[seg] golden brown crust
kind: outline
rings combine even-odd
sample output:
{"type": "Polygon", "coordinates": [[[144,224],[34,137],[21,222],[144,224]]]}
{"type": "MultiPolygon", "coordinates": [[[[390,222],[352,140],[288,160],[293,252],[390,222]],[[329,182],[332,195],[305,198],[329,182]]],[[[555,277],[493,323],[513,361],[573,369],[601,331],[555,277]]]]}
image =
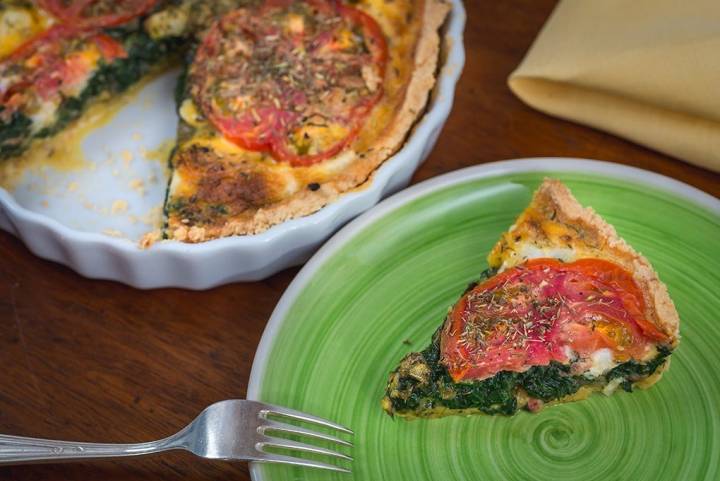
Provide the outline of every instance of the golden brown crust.
{"type": "MultiPolygon", "coordinates": [[[[414,50],[414,65],[411,77],[405,88],[403,98],[386,129],[368,148],[362,149],[362,153],[345,152],[346,157],[340,162],[344,167],[327,181],[318,183],[314,189],[302,188],[293,194],[276,202],[270,202],[256,209],[250,209],[220,225],[200,225],[192,227],[182,225],[170,219],[170,237],[180,241],[200,242],[219,237],[259,233],[275,225],[291,219],[311,214],[337,199],[343,193],[356,189],[360,189],[370,181],[375,170],[401,147],[416,120],[424,109],[435,80],[440,48],[439,30],[450,10],[450,4],[443,0],[425,0],[423,4],[420,30],[414,50]]],[[[271,178],[266,183],[273,184],[271,178]]]]}
{"type": "MultiPolygon", "coordinates": [[[[614,228],[595,213],[592,208],[580,205],[565,185],[555,179],[545,179],[536,192],[531,203],[514,224],[495,246],[488,257],[490,265],[497,268],[505,268],[525,260],[522,251],[523,247],[529,245],[566,250],[563,255],[575,258],[593,257],[610,260],[619,264],[632,273],[644,296],[647,318],[670,337],[672,347],[676,346],[679,340],[679,317],[665,285],[661,282],[649,262],[618,236],[614,228]]],[[[566,256],[564,260],[572,260],[566,256]]]]}

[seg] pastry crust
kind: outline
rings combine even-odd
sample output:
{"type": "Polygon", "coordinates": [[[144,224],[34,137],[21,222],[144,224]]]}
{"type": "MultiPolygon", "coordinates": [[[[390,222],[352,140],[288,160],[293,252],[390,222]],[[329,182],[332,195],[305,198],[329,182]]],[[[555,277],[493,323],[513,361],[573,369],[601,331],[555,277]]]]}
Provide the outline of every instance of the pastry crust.
{"type": "Polygon", "coordinates": [[[671,347],[676,347],[679,341],[679,316],[665,286],[660,280],[647,259],[637,252],[618,235],[613,227],[602,219],[592,208],[581,206],[568,189],[559,180],[545,179],[534,195],[531,203],[514,224],[496,244],[488,257],[490,267],[505,269],[527,260],[529,252],[553,252],[566,261],[590,257],[605,259],[619,264],[632,274],[643,294],[647,319],[669,336],[671,347]]]}
{"type": "MultiPolygon", "coordinates": [[[[374,171],[401,147],[428,102],[429,94],[434,84],[440,49],[439,31],[450,10],[450,4],[443,0],[424,0],[420,9],[413,11],[421,14],[420,26],[414,47],[412,72],[402,92],[402,100],[397,103],[385,129],[381,131],[369,145],[356,150],[346,150],[330,161],[304,170],[289,168],[284,171],[285,177],[289,177],[291,183],[300,184],[307,178],[312,183],[287,196],[277,195],[284,180],[273,181],[274,173],[260,173],[265,180],[265,189],[269,198],[276,196],[279,200],[267,202],[254,208],[249,208],[240,215],[232,217],[221,224],[205,224],[181,223],[181,219],[169,219],[168,236],[176,240],[190,242],[200,242],[219,237],[260,233],[275,225],[291,219],[311,214],[337,199],[344,193],[356,189],[361,189],[371,181],[374,171]],[[319,169],[327,169],[324,182],[312,180],[313,176],[319,169]]],[[[171,197],[174,188],[171,184],[171,197]]]]}

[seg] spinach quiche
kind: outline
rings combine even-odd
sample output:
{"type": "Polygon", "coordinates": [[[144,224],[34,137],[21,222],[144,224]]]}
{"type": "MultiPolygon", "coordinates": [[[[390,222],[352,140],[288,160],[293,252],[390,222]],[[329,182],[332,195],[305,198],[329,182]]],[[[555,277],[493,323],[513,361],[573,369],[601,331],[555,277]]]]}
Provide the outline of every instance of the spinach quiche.
{"type": "Polygon", "coordinates": [[[449,310],[443,324],[434,334],[430,344],[424,351],[407,354],[390,376],[382,406],[388,414],[409,418],[423,418],[476,413],[512,415],[523,408],[536,412],[546,405],[583,399],[596,390],[610,396],[618,387],[628,391],[653,385],[668,367],[671,354],[679,343],[679,317],[665,287],[646,259],[620,238],[612,227],[589,208],[583,208],[560,181],[547,179],[537,190],[530,204],[494,247],[488,257],[489,267],[449,310]]]}
{"type": "Polygon", "coordinates": [[[226,236],[258,233],[278,223],[317,211],[343,194],[368,182],[379,165],[399,149],[426,104],[434,82],[439,52],[439,30],[450,8],[444,0],[313,0],[221,1],[213,4],[187,0],[152,15],[144,24],[152,38],[183,37],[190,41],[184,72],[177,91],[179,116],[178,141],[170,160],[172,172],[165,207],[166,223],[164,237],[190,243],[226,236]]]}
{"type": "Polygon", "coordinates": [[[81,115],[88,105],[125,90],[177,51],[186,59],[177,91],[179,119],[178,138],[169,162],[171,172],[165,204],[165,225],[161,232],[152,232],[140,243],[147,246],[161,237],[194,243],[225,236],[258,233],[275,224],[313,212],[369,181],[379,165],[399,149],[426,104],[434,83],[439,53],[439,30],[450,8],[446,0],[167,0],[4,0],[0,7],[0,160],[19,156],[37,139],[52,136],[81,115]]]}
{"type": "Polygon", "coordinates": [[[80,116],[88,104],[121,92],[140,79],[154,67],[161,64],[177,46],[174,39],[155,41],[141,29],[140,20],[159,4],[154,0],[133,0],[119,1],[97,0],[40,0],[34,3],[22,0],[4,0],[0,5],[0,160],[18,156],[28,148],[34,139],[48,137],[58,132],[80,116]]]}

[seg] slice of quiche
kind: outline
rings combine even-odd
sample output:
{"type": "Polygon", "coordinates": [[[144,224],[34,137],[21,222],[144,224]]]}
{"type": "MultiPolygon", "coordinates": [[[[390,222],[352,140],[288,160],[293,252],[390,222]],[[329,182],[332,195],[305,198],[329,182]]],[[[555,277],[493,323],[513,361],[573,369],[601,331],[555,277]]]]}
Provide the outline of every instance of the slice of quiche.
{"type": "Polygon", "coordinates": [[[178,44],[176,39],[152,40],[142,29],[138,20],[158,4],[157,0],[135,0],[125,1],[89,0],[74,2],[55,0],[41,0],[34,2],[23,0],[7,0],[0,4],[0,160],[21,155],[34,139],[52,136],[81,115],[90,103],[123,91],[136,82],[158,65],[162,65],[178,44]]]}
{"type": "Polygon", "coordinates": [[[527,208],[493,248],[488,258],[489,267],[450,309],[442,327],[433,336],[430,346],[423,351],[408,354],[390,376],[382,406],[387,413],[409,418],[481,413],[510,415],[523,408],[536,412],[545,405],[583,399],[596,390],[610,396],[619,386],[626,391],[652,386],[669,366],[669,357],[679,342],[679,318],[666,289],[647,260],[616,234],[615,230],[590,208],[583,208],[561,182],[547,179],[541,185],[527,208]]]}

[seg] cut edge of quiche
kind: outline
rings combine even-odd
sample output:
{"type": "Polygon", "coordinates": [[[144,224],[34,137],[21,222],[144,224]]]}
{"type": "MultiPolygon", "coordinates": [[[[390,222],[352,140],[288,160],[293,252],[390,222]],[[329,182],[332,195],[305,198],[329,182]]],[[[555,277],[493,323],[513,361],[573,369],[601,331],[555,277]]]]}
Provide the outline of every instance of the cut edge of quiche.
{"type": "Polygon", "coordinates": [[[670,355],[679,343],[679,317],[666,288],[646,259],[618,236],[614,228],[588,207],[582,207],[559,180],[545,179],[534,195],[532,201],[515,222],[501,237],[488,256],[489,267],[448,312],[443,324],[434,334],[430,345],[424,351],[407,354],[391,374],[381,404],[388,415],[409,418],[431,418],[457,414],[513,414],[523,408],[535,412],[548,405],[584,399],[597,390],[609,396],[619,387],[631,392],[634,387],[648,388],[657,382],[670,364],[670,355]]]}
{"type": "MultiPolygon", "coordinates": [[[[258,176],[254,171],[247,176],[250,208],[238,215],[225,215],[221,210],[216,222],[194,222],[168,207],[182,204],[183,197],[178,193],[195,190],[179,173],[180,169],[175,168],[169,184],[166,206],[166,224],[162,234],[165,238],[194,243],[227,236],[257,234],[286,221],[311,214],[336,200],[344,193],[362,189],[373,179],[374,173],[384,162],[401,148],[428,104],[440,60],[441,30],[450,10],[450,4],[445,0],[423,0],[418,33],[412,48],[412,73],[403,88],[402,98],[397,105],[392,105],[392,119],[372,141],[372,145],[356,152],[353,143],[331,159],[313,166],[302,168],[294,168],[281,164],[254,162],[254,154],[245,155],[253,165],[259,166],[258,176]],[[288,195],[284,193],[286,183],[289,187],[300,186],[288,195]]],[[[196,139],[191,137],[180,144],[172,155],[171,164],[177,164],[181,158],[217,164],[241,165],[245,161],[242,154],[236,154],[225,139],[207,141],[200,132],[196,139]]],[[[146,248],[161,237],[159,232],[153,232],[140,242],[146,248]]],[[[372,114],[366,121],[372,125],[376,120],[372,114]]],[[[373,110],[378,113],[386,106],[373,110]]]]}

